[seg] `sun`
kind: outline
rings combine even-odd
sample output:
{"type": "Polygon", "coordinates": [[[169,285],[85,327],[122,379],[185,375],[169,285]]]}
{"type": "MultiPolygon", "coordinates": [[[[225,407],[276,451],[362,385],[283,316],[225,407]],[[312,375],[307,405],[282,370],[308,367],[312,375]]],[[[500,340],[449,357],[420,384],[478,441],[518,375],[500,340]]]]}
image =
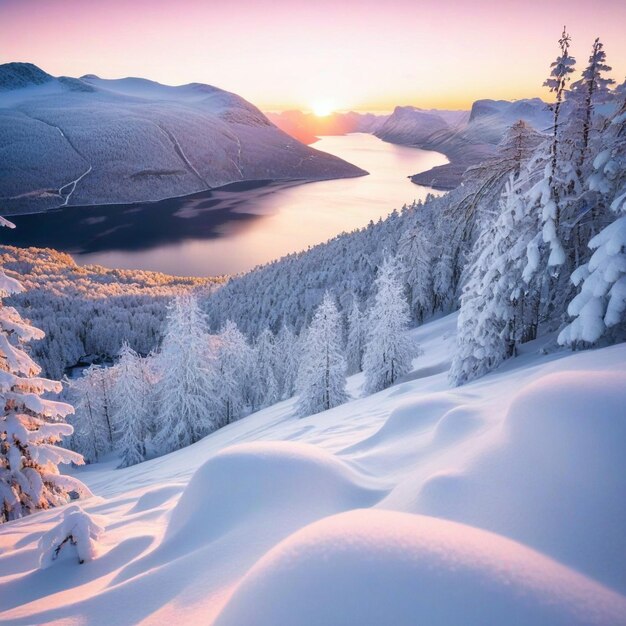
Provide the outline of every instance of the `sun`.
{"type": "Polygon", "coordinates": [[[328,100],[319,100],[311,104],[311,109],[314,115],[318,117],[326,117],[330,115],[334,111],[334,107],[332,103],[328,100]]]}

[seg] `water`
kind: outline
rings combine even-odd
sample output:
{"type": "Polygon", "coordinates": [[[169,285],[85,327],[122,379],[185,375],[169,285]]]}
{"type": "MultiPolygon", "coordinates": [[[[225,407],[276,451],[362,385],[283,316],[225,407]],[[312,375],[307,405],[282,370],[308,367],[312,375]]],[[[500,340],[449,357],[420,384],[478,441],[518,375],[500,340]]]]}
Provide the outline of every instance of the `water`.
{"type": "Polygon", "coordinates": [[[370,176],[297,185],[265,182],[235,184],[223,189],[152,203],[87,207],[68,207],[45,214],[14,217],[17,230],[2,233],[7,244],[49,247],[70,252],[79,264],[100,264],[107,267],[156,270],[171,274],[204,276],[236,273],[326,240],[342,232],[361,227],[416,199],[422,199],[432,190],[412,184],[407,176],[448,162],[445,156],[438,153],[386,143],[371,135],[359,134],[323,137],[314,147],[340,157],[370,172],[370,176]]]}

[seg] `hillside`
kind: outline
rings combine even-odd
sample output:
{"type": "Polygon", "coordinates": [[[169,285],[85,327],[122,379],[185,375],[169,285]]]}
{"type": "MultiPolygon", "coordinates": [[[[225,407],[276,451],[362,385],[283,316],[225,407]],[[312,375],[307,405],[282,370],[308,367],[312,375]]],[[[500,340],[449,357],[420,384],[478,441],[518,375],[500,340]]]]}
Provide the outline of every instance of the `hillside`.
{"type": "Polygon", "coordinates": [[[0,133],[4,139],[0,148],[0,198],[6,214],[41,211],[61,206],[151,201],[194,193],[238,181],[263,180],[319,180],[364,175],[363,171],[335,157],[309,148],[278,129],[255,107],[238,96],[208,85],[196,83],[173,87],[138,78],[107,80],[90,75],[79,78],[55,78],[30,64],[10,63],[0,66],[0,133]]]}
{"type": "MultiPolygon", "coordinates": [[[[58,520],[64,509],[47,510],[1,527],[3,552],[0,556],[0,623],[16,625],[75,622],[90,626],[124,623],[161,624],[172,621],[221,625],[328,624],[375,626],[385,623],[406,626],[421,622],[444,626],[512,623],[552,626],[625,625],[624,570],[626,506],[615,494],[624,493],[626,470],[621,442],[626,438],[624,407],[626,352],[624,345],[581,353],[538,356],[539,345],[501,369],[460,389],[449,390],[446,375],[454,345],[455,316],[449,316],[412,331],[424,351],[405,381],[385,391],[303,419],[294,418],[294,400],[283,402],[231,424],[188,448],[125,470],[115,470],[115,459],[76,472],[96,495],[82,504],[105,529],[96,560],[78,566],[72,558],[59,561],[49,569],[38,569],[38,539],[58,520]]],[[[362,380],[360,374],[349,379],[349,391],[357,397],[362,380]]]]}
{"type": "Polygon", "coordinates": [[[549,126],[550,113],[546,105],[538,98],[510,102],[506,101],[480,100],[474,103],[469,114],[452,116],[450,112],[425,111],[412,107],[397,107],[385,123],[375,134],[383,140],[442,152],[450,159],[450,163],[410,177],[414,183],[444,190],[452,189],[459,184],[466,169],[494,156],[496,146],[502,139],[508,127],[520,120],[527,122],[534,130],[543,131],[549,126]]]}

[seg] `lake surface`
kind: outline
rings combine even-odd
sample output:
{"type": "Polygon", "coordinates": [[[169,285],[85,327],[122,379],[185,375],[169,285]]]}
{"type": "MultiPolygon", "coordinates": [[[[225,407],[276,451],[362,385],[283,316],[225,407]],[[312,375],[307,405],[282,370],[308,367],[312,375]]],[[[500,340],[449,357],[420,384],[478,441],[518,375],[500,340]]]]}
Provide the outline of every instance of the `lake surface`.
{"type": "Polygon", "coordinates": [[[100,264],[107,267],[156,270],[170,274],[205,276],[236,273],[326,240],[342,232],[361,227],[416,199],[422,199],[433,190],[412,184],[407,176],[447,163],[447,158],[439,153],[385,143],[372,135],[359,133],[342,136],[321,137],[314,147],[342,158],[371,173],[365,177],[302,184],[261,182],[234,184],[224,188],[158,202],[106,206],[68,207],[47,213],[12,217],[18,228],[9,232],[4,228],[2,241],[10,245],[51,247],[68,252],[81,264],[100,264]]]}

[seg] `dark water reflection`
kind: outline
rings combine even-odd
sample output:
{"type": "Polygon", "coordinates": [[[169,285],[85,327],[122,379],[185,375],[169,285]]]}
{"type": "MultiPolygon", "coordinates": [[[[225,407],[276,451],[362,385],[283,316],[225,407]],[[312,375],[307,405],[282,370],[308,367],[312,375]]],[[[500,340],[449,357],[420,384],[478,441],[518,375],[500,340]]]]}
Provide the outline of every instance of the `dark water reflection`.
{"type": "Polygon", "coordinates": [[[262,213],[254,212],[255,202],[264,196],[294,186],[294,183],[277,183],[270,181],[254,181],[232,184],[216,190],[202,192],[187,196],[148,203],[87,206],[71,206],[41,214],[15,216],[11,218],[18,228],[2,233],[4,243],[21,246],[52,247],[75,255],[79,260],[85,255],[110,251],[125,252],[139,252],[192,239],[211,239],[228,236],[251,226],[252,222],[262,217],[262,213]]]}
{"type": "Polygon", "coordinates": [[[407,176],[447,162],[445,157],[437,153],[385,143],[371,135],[354,134],[343,136],[322,138],[315,147],[341,157],[371,173],[367,177],[303,184],[262,182],[238,183],[217,190],[151,203],[63,208],[49,213],[12,217],[18,228],[2,232],[2,241],[11,245],[49,247],[69,252],[80,264],[95,263],[110,267],[148,269],[181,275],[214,275],[244,271],[257,265],[326,240],[339,233],[363,226],[416,199],[424,198],[430,189],[411,184],[407,176]]]}

